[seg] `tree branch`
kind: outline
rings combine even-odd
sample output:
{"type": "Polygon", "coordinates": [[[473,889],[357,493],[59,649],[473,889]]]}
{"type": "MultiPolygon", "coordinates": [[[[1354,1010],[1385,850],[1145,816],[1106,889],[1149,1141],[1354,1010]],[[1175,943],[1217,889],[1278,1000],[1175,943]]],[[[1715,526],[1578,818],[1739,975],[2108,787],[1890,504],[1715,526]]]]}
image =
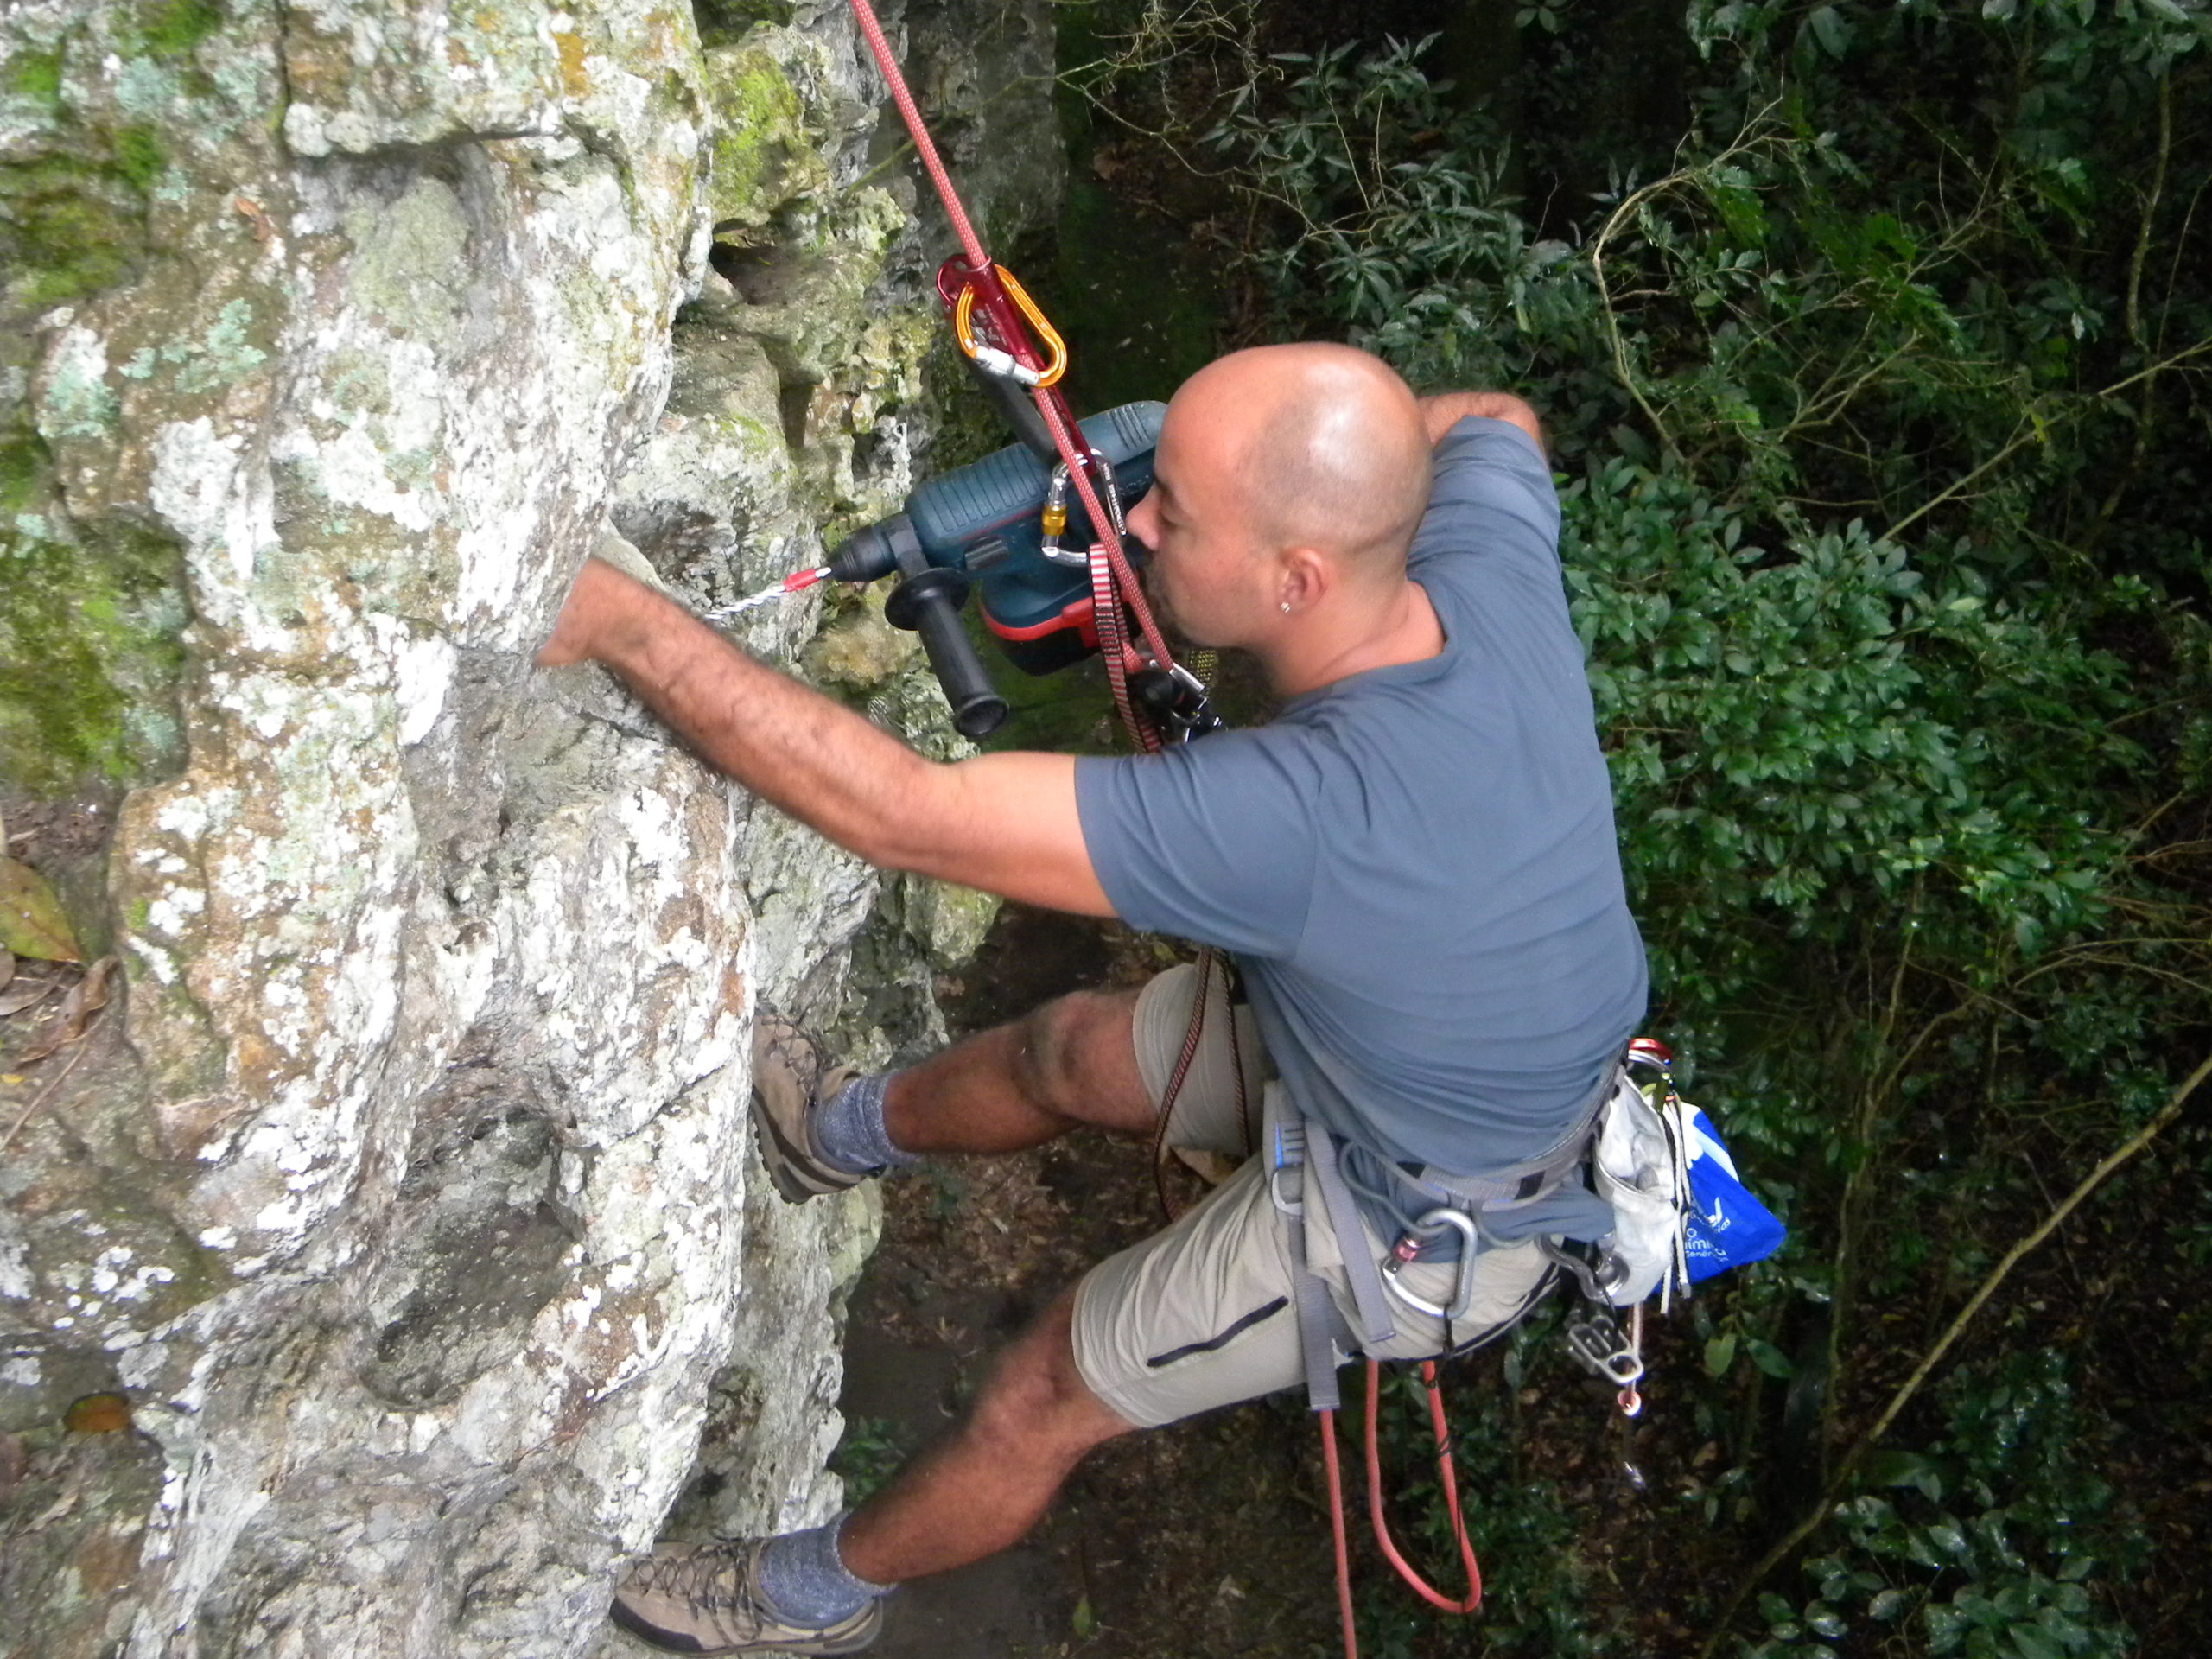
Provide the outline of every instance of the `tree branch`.
{"type": "Polygon", "coordinates": [[[2192,1095],[2212,1072],[2212,1055],[2209,1055],[2176,1088],[2157,1114],[2094,1167],[2037,1228],[2014,1245],[1997,1263],[1869,1427],[1861,1433],[1839,1463],[1821,1497],[1809,1512],[1764,1555],[1732,1593],[1700,1651],[1700,1659],[1713,1659],[1738,1611],[1758,1585],[1805,1542],[1827,1519],[1860,1461],[1897,1418],[2014,1268],[2043,1243],[2118,1169],[2138,1155],[2179,1117],[2192,1095]]]}

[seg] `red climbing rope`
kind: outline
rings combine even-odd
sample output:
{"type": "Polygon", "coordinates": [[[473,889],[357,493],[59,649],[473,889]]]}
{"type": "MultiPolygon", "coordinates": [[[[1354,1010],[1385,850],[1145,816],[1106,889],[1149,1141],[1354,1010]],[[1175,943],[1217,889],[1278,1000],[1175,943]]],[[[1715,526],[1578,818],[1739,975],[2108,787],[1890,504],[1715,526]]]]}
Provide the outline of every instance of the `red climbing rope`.
{"type": "Polygon", "coordinates": [[[1378,1444],[1378,1414],[1381,1378],[1379,1364],[1369,1360],[1364,1421],[1370,1516],[1381,1552],[1412,1590],[1441,1611],[1455,1615],[1471,1614],[1481,1605],[1481,1576],[1462,1511],[1446,1415],[1435,1361],[1424,1362],[1420,1368],[1433,1434],[1441,1491],[1468,1586],[1465,1595],[1454,1599],[1436,1590],[1405,1560],[1392,1539],[1384,1512],[1378,1444]]]}
{"type": "Polygon", "coordinates": [[[851,0],[852,10],[943,203],[969,268],[978,270],[988,270],[990,263],[966,213],[894,58],[885,33],[868,0],[851,0]]]}
{"type": "MultiPolygon", "coordinates": [[[[1382,1378],[1378,1361],[1367,1361],[1363,1427],[1369,1514],[1377,1543],[1383,1556],[1410,1588],[1440,1611],[1462,1616],[1478,1610],[1483,1592],[1479,1568],[1464,1518],[1435,1361],[1423,1362],[1419,1374],[1427,1394],[1441,1489],[1469,1589],[1456,1599],[1435,1589],[1405,1558],[1392,1538],[1383,1508],[1378,1425],[1382,1378]]],[[[1351,1595],[1348,1544],[1334,1410],[1318,1413],[1337,1575],[1338,1595],[1346,1659],[1359,1659],[1351,1595]]]]}
{"type": "Polygon", "coordinates": [[[1332,1525],[1332,1541],[1338,1605],[1346,1659],[1359,1659],[1352,1596],[1341,1474],[1333,1410],[1323,1409],[1319,1414],[1328,1503],[1332,1525]]]}
{"type": "Polygon", "coordinates": [[[1138,746],[1151,751],[1161,747],[1158,729],[1130,695],[1127,682],[1131,669],[1142,666],[1123,633],[1122,609],[1125,606],[1155,664],[1166,671],[1174,662],[1145,601],[1117,531],[1093,485],[1095,458],[1057,385],[1039,380],[1047,367],[998,268],[990,259],[958,195],[868,0],[849,0],[850,7],[961,244],[961,255],[938,271],[938,289],[950,315],[980,311],[995,345],[1027,372],[1027,388],[1098,539],[1093,550],[1094,608],[1100,642],[1117,708],[1138,746]]]}

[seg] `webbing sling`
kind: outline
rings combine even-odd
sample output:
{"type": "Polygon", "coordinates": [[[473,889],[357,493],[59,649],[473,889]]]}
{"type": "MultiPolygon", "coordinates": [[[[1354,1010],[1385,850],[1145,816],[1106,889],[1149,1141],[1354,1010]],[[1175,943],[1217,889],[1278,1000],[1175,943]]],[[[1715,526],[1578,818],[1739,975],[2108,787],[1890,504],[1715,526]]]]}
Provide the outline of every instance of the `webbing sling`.
{"type": "Polygon", "coordinates": [[[1294,1298],[1310,1405],[1318,1411],[1338,1409],[1341,1402],[1336,1350],[1340,1344],[1349,1355],[1390,1341],[1396,1326],[1376,1262],[1367,1246],[1352,1193],[1343,1178],[1333,1141],[1325,1129],[1310,1136],[1306,1121],[1279,1081],[1270,1082],[1263,1093],[1263,1119],[1270,1199],[1289,1221],[1294,1298]],[[1344,1318],[1326,1282],[1311,1266],[1309,1233],[1314,1224],[1313,1192],[1319,1194],[1322,1211],[1343,1261],[1359,1328],[1356,1332],[1344,1318]],[[1287,1193],[1285,1176],[1295,1172],[1300,1186],[1295,1197],[1287,1193]]]}

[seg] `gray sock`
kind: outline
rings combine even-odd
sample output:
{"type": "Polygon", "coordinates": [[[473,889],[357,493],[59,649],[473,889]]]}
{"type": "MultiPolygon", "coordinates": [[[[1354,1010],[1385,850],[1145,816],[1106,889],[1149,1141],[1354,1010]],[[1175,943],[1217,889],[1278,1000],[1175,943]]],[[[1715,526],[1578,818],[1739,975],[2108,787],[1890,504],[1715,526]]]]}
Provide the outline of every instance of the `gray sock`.
{"type": "Polygon", "coordinates": [[[828,1162],[850,1173],[867,1173],[915,1165],[921,1160],[897,1147],[890,1140],[884,1123],[884,1095],[893,1073],[882,1073],[855,1078],[830,1099],[817,1104],[810,1125],[816,1152],[828,1162]]]}
{"type": "Polygon", "coordinates": [[[760,1558],[759,1585],[777,1616],[793,1624],[817,1628],[835,1624],[860,1611],[872,1600],[889,1593],[890,1586],[877,1586],[852,1574],[843,1564],[837,1541],[847,1516],[842,1514],[827,1525],[770,1540],[760,1558]]]}

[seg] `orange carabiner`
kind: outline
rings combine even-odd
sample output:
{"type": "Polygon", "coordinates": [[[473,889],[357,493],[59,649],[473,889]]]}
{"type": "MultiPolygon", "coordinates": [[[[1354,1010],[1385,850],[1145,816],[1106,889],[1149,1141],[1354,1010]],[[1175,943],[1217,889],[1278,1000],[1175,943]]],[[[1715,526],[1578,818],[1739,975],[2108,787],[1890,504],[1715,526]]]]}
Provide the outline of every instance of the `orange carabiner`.
{"type": "MultiPolygon", "coordinates": [[[[1037,386],[1052,387],[1060,379],[1068,364],[1065,343],[1012,272],[995,264],[994,269],[1007,293],[1046,346],[1051,357],[1046,367],[1038,372],[1037,386]]],[[[963,286],[956,302],[953,320],[956,334],[963,352],[973,359],[979,351],[971,327],[976,289],[972,283],[963,286]]]]}

